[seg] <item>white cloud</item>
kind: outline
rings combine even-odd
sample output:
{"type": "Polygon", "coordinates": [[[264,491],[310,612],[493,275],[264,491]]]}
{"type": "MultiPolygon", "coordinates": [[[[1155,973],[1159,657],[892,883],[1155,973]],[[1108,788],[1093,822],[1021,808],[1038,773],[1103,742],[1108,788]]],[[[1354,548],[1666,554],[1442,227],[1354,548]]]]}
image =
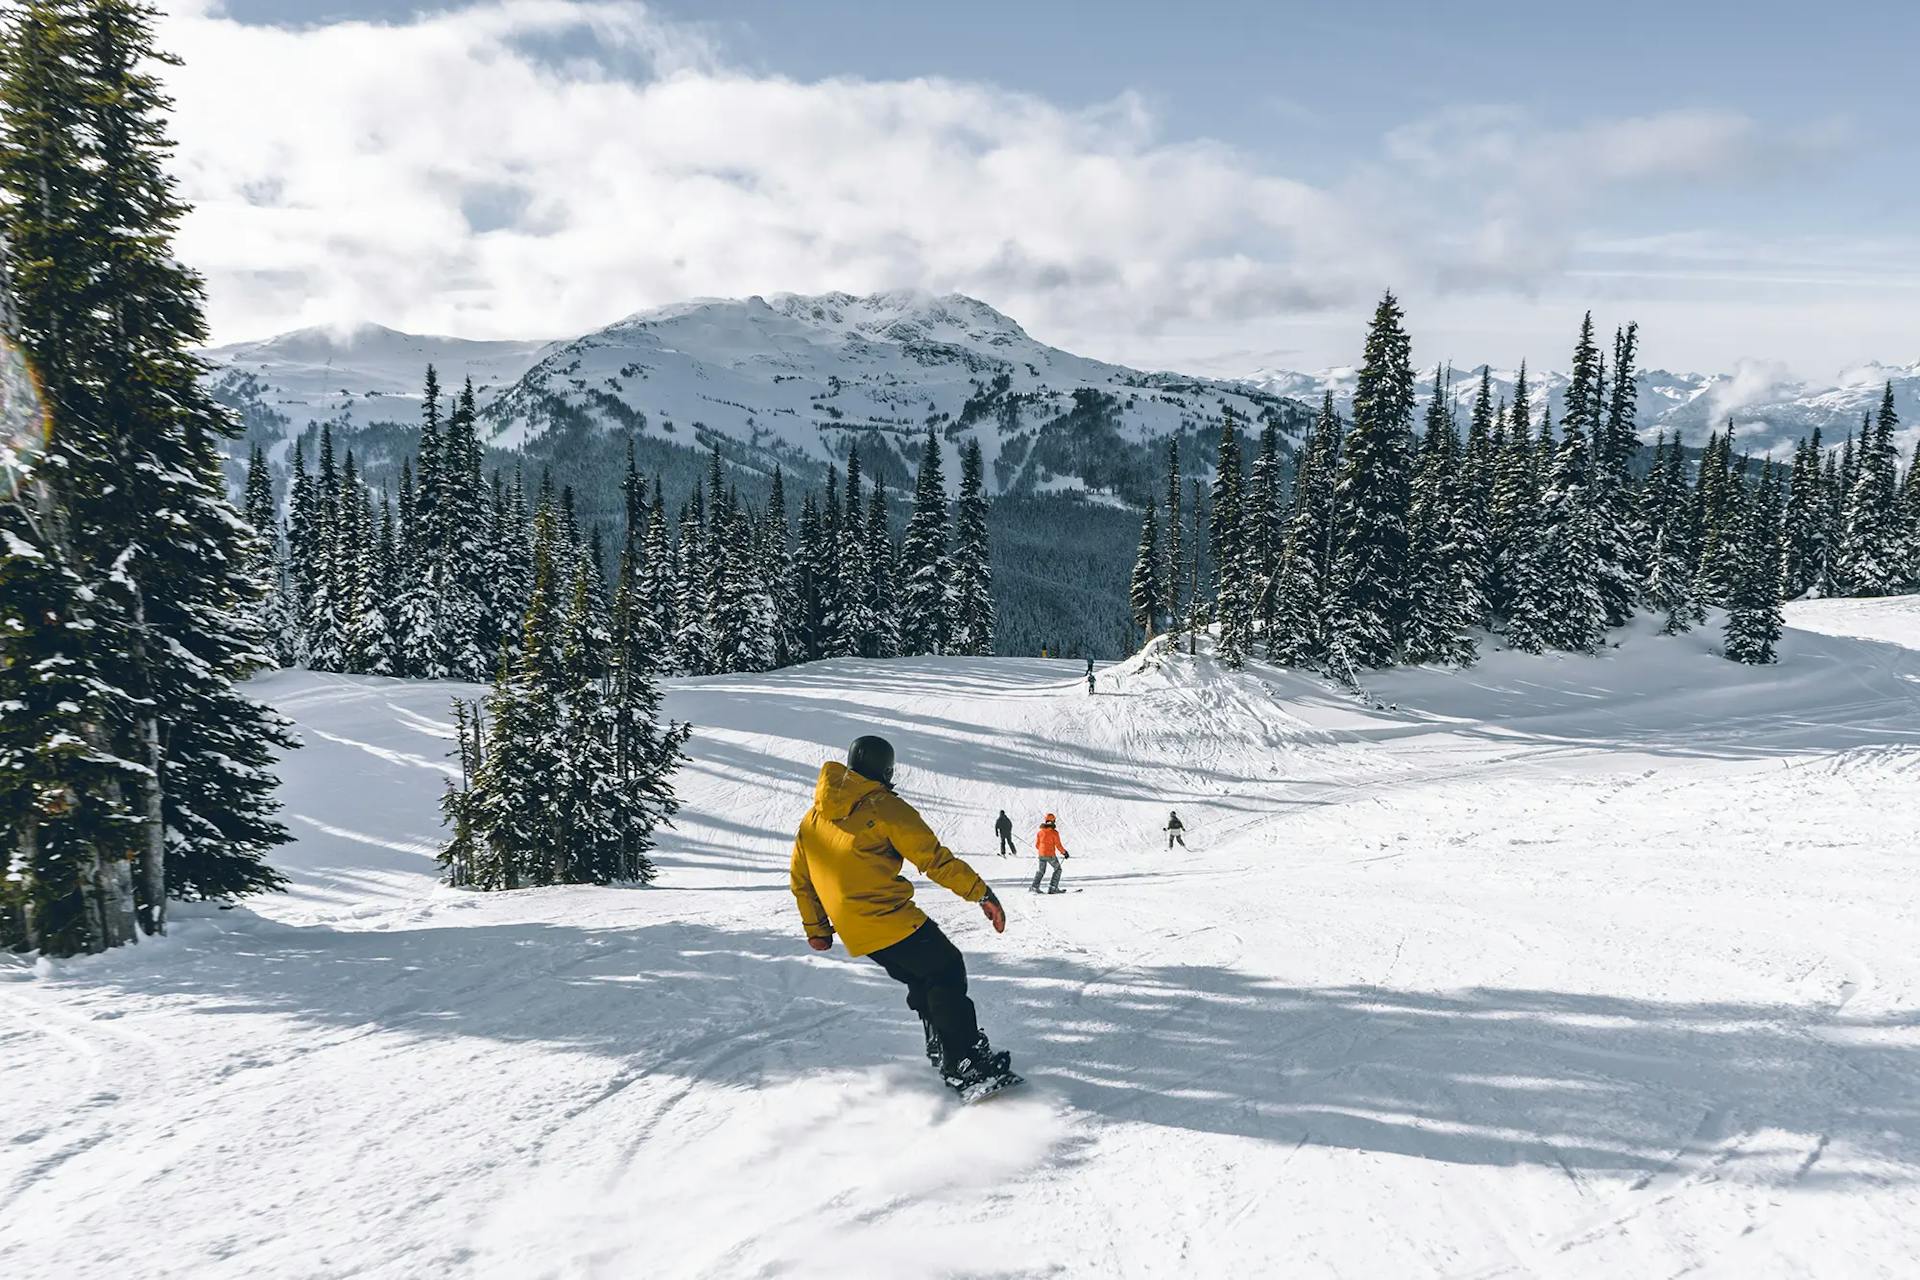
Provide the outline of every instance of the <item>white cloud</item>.
{"type": "Polygon", "coordinates": [[[364,319],[472,336],[570,334],[642,307],[689,296],[914,286],[979,293],[1048,338],[1110,355],[1288,341],[1294,336],[1242,330],[1318,313],[1353,314],[1388,284],[1414,296],[1538,287],[1568,266],[1592,195],[1621,184],[1737,178],[1771,151],[1756,124],[1736,114],[1681,112],[1551,131],[1510,110],[1449,113],[1393,133],[1378,159],[1332,187],[1295,181],[1220,143],[1163,139],[1151,112],[1132,95],[1083,111],[984,84],[935,79],[798,81],[737,70],[697,30],[661,22],[638,4],[573,0],[503,0],[390,24],[335,22],[294,29],[241,25],[205,3],[176,6],[161,40],[187,62],[172,74],[183,193],[195,204],[178,251],[209,277],[214,330],[223,341],[308,324],[364,319]]]}

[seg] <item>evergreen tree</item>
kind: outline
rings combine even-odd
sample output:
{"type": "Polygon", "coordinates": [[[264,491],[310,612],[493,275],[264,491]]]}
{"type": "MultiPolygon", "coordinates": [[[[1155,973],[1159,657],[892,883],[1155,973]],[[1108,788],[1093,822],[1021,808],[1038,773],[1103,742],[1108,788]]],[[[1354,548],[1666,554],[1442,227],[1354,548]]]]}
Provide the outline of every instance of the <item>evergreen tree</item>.
{"type": "Polygon", "coordinates": [[[675,558],[676,570],[673,612],[676,624],[674,636],[675,671],[683,675],[703,675],[710,670],[713,647],[708,625],[707,557],[711,552],[703,525],[705,512],[701,487],[696,484],[691,502],[683,507],[679,520],[675,558]]]}
{"type": "Polygon", "coordinates": [[[243,512],[256,537],[248,575],[264,585],[262,594],[248,614],[253,627],[263,638],[274,665],[284,667],[293,664],[295,635],[290,610],[288,578],[270,469],[263,451],[257,444],[250,449],[243,512]]]}
{"type": "Polygon", "coordinates": [[[1498,596],[1489,609],[1500,619],[1508,646],[1523,652],[1537,653],[1549,644],[1551,600],[1546,561],[1539,456],[1532,437],[1524,398],[1517,394],[1524,386],[1524,367],[1511,410],[1491,508],[1491,522],[1501,549],[1490,581],[1498,596]]]}
{"type": "Polygon", "coordinates": [[[1638,352],[1637,325],[1631,323],[1623,330],[1617,330],[1613,342],[1612,380],[1606,394],[1604,419],[1596,413],[1596,454],[1594,508],[1599,535],[1596,587],[1600,594],[1606,627],[1623,626],[1633,616],[1648,554],[1647,530],[1640,521],[1629,468],[1639,445],[1637,431],[1637,384],[1633,373],[1638,352]]]}
{"type": "MultiPolygon", "coordinates": [[[[1547,589],[1546,640],[1553,647],[1585,652],[1598,646],[1607,623],[1606,601],[1601,588],[1603,554],[1599,496],[1595,492],[1593,433],[1600,375],[1590,312],[1585,319],[1576,345],[1559,442],[1553,452],[1546,490],[1542,497],[1542,550],[1547,589]]],[[[1551,439],[1543,416],[1542,441],[1551,439]]]]}
{"type": "MultiPolygon", "coordinates": [[[[987,526],[988,504],[984,489],[984,466],[980,443],[973,438],[962,452],[962,473],[956,513],[950,575],[952,631],[950,651],[959,655],[988,656],[994,651],[995,611],[992,595],[992,575],[987,526]]],[[[854,522],[850,503],[848,521],[854,522]]]]}
{"type": "Polygon", "coordinates": [[[895,571],[896,557],[885,496],[877,481],[871,490],[865,521],[866,550],[865,563],[869,576],[869,613],[875,625],[875,657],[891,657],[900,653],[900,624],[895,571]]]}
{"type": "Polygon", "coordinates": [[[1236,417],[1230,408],[1223,413],[1210,506],[1209,549],[1215,570],[1214,616],[1218,626],[1218,653],[1226,666],[1235,670],[1242,665],[1251,645],[1251,621],[1254,604],[1244,545],[1243,493],[1244,483],[1236,417]]]}
{"type": "Polygon", "coordinates": [[[1404,638],[1408,576],[1406,516],[1411,490],[1413,383],[1410,349],[1398,301],[1388,292],[1379,303],[1369,331],[1354,398],[1352,428],[1345,438],[1339,483],[1338,598],[1334,607],[1334,628],[1342,650],[1342,675],[1351,676],[1353,667],[1386,665],[1397,656],[1404,638]]]}
{"type": "Polygon", "coordinates": [[[1664,615],[1663,631],[1667,634],[1684,633],[1703,619],[1694,595],[1695,561],[1690,514],[1692,506],[1679,437],[1675,436],[1669,449],[1663,433],[1655,447],[1654,462],[1643,490],[1641,506],[1643,523],[1651,532],[1645,598],[1649,606],[1664,615]]]}
{"type": "Polygon", "coordinates": [[[1732,661],[1768,665],[1776,660],[1776,647],[1782,632],[1780,585],[1782,505],[1777,470],[1769,461],[1756,485],[1740,484],[1737,496],[1737,552],[1732,562],[1724,652],[1732,661]]]}
{"type": "Polygon", "coordinates": [[[1129,586],[1129,598],[1134,624],[1139,627],[1145,639],[1150,640],[1157,634],[1163,606],[1162,590],[1160,580],[1161,556],[1154,502],[1149,499],[1143,519],[1141,536],[1129,586]]]}
{"type": "Polygon", "coordinates": [[[945,578],[947,570],[947,503],[939,442],[932,429],[928,430],[917,475],[914,504],[900,553],[900,651],[909,656],[946,653],[950,631],[949,609],[945,578]]]}
{"type": "MultiPolygon", "coordinates": [[[[773,667],[783,667],[799,661],[799,601],[796,592],[783,471],[776,464],[767,507],[759,531],[761,580],[772,606],[773,667]]],[[[871,611],[871,596],[863,594],[867,608],[871,611]]]]}
{"type": "Polygon", "coordinates": [[[427,365],[422,398],[422,427],[413,471],[414,489],[405,561],[405,580],[396,606],[397,646],[411,675],[433,679],[446,678],[451,672],[447,662],[448,647],[442,632],[442,605],[446,582],[443,491],[444,483],[440,410],[440,387],[435,367],[427,365]]]}
{"type": "Polygon", "coordinates": [[[1740,543],[1741,479],[1733,465],[1734,425],[1730,420],[1725,434],[1712,433],[1701,457],[1694,498],[1694,525],[1698,556],[1693,594],[1702,604],[1725,605],[1731,588],[1740,543]]]}
{"type": "Polygon", "coordinates": [[[1448,408],[1449,394],[1442,370],[1437,368],[1413,485],[1409,520],[1408,575],[1404,648],[1407,662],[1467,663],[1472,660],[1476,648],[1467,633],[1478,615],[1477,586],[1466,571],[1455,506],[1457,470],[1462,466],[1454,424],[1448,408]]]}
{"type": "Polygon", "coordinates": [[[1816,427],[1810,438],[1803,438],[1796,447],[1790,475],[1783,531],[1783,595],[1790,599],[1804,596],[1819,585],[1826,557],[1827,501],[1823,484],[1820,430],[1816,427]]]}
{"type": "Polygon", "coordinates": [[[624,556],[614,600],[607,697],[611,718],[613,801],[612,824],[617,836],[612,878],[624,882],[651,883],[657,872],[648,855],[657,826],[670,820],[679,807],[671,783],[671,775],[683,759],[681,748],[691,731],[688,726],[661,722],[659,692],[653,676],[662,659],[657,621],[647,618],[649,587],[633,560],[624,556]]]}
{"type": "Polygon", "coordinates": [[[1871,596],[1892,594],[1903,588],[1907,576],[1899,508],[1898,459],[1894,436],[1898,420],[1890,381],[1886,386],[1877,420],[1863,429],[1860,443],[1853,456],[1855,476],[1847,494],[1842,535],[1838,550],[1839,575],[1849,594],[1871,596]]]}
{"type": "Polygon", "coordinates": [[[677,611],[677,558],[666,517],[662,487],[656,477],[651,505],[648,511],[644,556],[645,574],[641,589],[645,598],[650,624],[659,637],[654,647],[659,656],[654,671],[664,674],[677,671],[678,616],[677,611]]]}
{"type": "Polygon", "coordinates": [[[1263,418],[1259,452],[1251,469],[1244,496],[1245,552],[1250,581],[1250,617],[1257,621],[1262,634],[1271,632],[1275,608],[1278,564],[1285,536],[1286,512],[1282,502],[1282,460],[1279,447],[1279,427],[1275,415],[1268,413],[1263,418]]]}
{"type": "Polygon", "coordinates": [[[1328,661],[1330,608],[1337,593],[1333,585],[1338,511],[1337,482],[1341,436],[1340,423],[1329,391],[1301,451],[1276,580],[1273,619],[1267,638],[1267,655],[1275,663],[1299,667],[1316,666],[1328,661]]]}
{"type": "MultiPolygon", "coordinates": [[[[484,639],[487,627],[485,601],[493,587],[486,577],[487,516],[473,385],[468,377],[448,418],[439,464],[439,490],[435,506],[435,571],[430,580],[437,589],[435,627],[441,647],[441,666],[456,679],[482,680],[493,660],[484,639]]],[[[605,603],[603,594],[593,602],[603,616],[605,603]]]]}
{"type": "MultiPolygon", "coordinates": [[[[205,367],[193,351],[205,343],[201,281],[172,257],[172,236],[185,210],[167,173],[166,99],[153,68],[168,60],[153,47],[153,12],[132,0],[93,0],[84,6],[48,2],[23,8],[0,37],[0,240],[10,245],[8,268],[22,347],[40,375],[51,416],[30,488],[42,543],[21,542],[47,559],[35,590],[84,592],[90,650],[74,659],[100,686],[81,706],[78,742],[137,768],[111,799],[86,793],[104,777],[66,787],[75,805],[132,818],[132,899],[141,931],[163,932],[168,897],[224,895],[274,887],[281,881],[260,859],[286,836],[273,815],[271,759],[290,743],[280,719],[238,694],[236,682],[271,659],[250,614],[267,585],[249,571],[258,558],[245,522],[226,497],[217,442],[234,426],[200,383],[205,367]]],[[[48,950],[93,950],[125,940],[121,870],[112,868],[112,890],[92,895],[97,911],[68,917],[86,932],[61,935],[48,950]]],[[[15,849],[40,847],[43,802],[29,800],[15,849]]]]}
{"type": "Polygon", "coordinates": [[[1182,557],[1181,531],[1182,523],[1182,477],[1178,435],[1169,441],[1169,456],[1166,477],[1166,557],[1162,573],[1170,629],[1178,629],[1180,616],[1181,583],[1186,574],[1185,562],[1182,557]]]}

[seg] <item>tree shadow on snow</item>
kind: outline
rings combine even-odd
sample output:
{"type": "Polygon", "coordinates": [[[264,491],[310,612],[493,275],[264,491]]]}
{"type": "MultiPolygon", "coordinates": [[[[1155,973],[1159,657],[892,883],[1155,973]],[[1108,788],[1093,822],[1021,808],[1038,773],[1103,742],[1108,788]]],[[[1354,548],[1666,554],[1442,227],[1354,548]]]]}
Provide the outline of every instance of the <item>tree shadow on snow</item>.
{"type": "MultiPolygon", "coordinates": [[[[1806,1185],[1912,1180],[1920,1168],[1920,1017],[1737,1002],[1663,1002],[1544,990],[1478,988],[1440,994],[1379,987],[1292,987],[1213,964],[1101,967],[1070,958],[996,956],[991,942],[964,936],[983,1024],[1023,1071],[1082,1111],[1112,1121],[1493,1166],[1522,1164],[1651,1180],[1676,1172],[1761,1166],[1806,1185]]],[[[314,1025],[425,1039],[474,1037],[596,1054],[610,1062],[606,1100],[653,1076],[755,1088],[826,1071],[918,1070],[919,1034],[897,988],[868,961],[811,954],[793,932],[726,930],[688,921],[605,929],[534,923],[354,931],[279,926],[250,916],[231,917],[246,940],[174,946],[165,963],[104,966],[75,975],[74,986],[190,1001],[201,1017],[270,1013],[314,1025]]]]}

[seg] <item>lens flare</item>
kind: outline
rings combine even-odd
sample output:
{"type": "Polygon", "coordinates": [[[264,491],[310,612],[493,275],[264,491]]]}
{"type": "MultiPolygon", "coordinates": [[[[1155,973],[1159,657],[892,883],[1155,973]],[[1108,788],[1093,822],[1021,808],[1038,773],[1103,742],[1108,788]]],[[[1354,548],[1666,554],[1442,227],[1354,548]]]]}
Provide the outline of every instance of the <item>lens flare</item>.
{"type": "Polygon", "coordinates": [[[8,499],[15,497],[35,462],[41,457],[48,443],[51,423],[37,379],[24,353],[4,335],[0,333],[0,482],[8,499]]]}

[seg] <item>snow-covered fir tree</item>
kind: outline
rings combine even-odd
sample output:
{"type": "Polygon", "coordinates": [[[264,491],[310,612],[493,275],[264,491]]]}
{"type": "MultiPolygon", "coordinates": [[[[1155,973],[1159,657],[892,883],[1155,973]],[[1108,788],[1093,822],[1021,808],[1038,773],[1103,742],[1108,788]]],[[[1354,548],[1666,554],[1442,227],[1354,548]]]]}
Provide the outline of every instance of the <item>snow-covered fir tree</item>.
{"type": "MultiPolygon", "coordinates": [[[[1607,624],[1606,603],[1601,590],[1603,562],[1602,497],[1595,489],[1596,463],[1594,432],[1603,426],[1596,418],[1601,374],[1590,312],[1585,318],[1577,341],[1557,446],[1553,450],[1541,503],[1542,573],[1546,581],[1545,638],[1551,647],[1584,652],[1597,647],[1607,624]]],[[[1543,417],[1543,441],[1551,440],[1543,417]]]]}
{"type": "Polygon", "coordinates": [[[1164,605],[1160,576],[1162,564],[1155,505],[1150,497],[1143,516],[1140,539],[1129,583],[1129,604],[1133,622],[1146,640],[1151,640],[1159,631],[1164,605]]]}
{"type": "Polygon", "coordinates": [[[1407,662],[1464,664],[1472,661],[1476,650],[1469,631],[1479,617],[1478,586],[1468,571],[1456,504],[1456,473],[1462,466],[1457,431],[1448,407],[1450,387],[1442,369],[1435,369],[1435,392],[1430,400],[1413,483],[1409,518],[1409,560],[1404,648],[1407,662]]]}
{"type": "Polygon", "coordinates": [[[962,655],[987,656],[993,653],[996,619],[991,587],[991,562],[987,528],[988,506],[985,490],[983,454],[976,438],[962,450],[962,472],[954,524],[954,542],[949,564],[951,633],[950,652],[962,655]]]}
{"type": "Polygon", "coordinates": [[[87,683],[30,725],[15,719],[41,713],[37,697],[3,699],[0,811],[8,825],[7,942],[58,954],[97,950],[165,929],[168,898],[235,895],[281,883],[262,858],[286,833],[273,818],[271,760],[290,743],[279,718],[240,695],[235,683],[272,659],[253,613],[268,584],[255,575],[261,551],[226,493],[217,444],[234,426],[200,383],[205,367],[193,351],[206,343],[200,280],[172,257],[172,235],[185,212],[164,165],[170,151],[150,8],[131,0],[96,0],[10,10],[0,34],[0,241],[8,244],[6,283],[19,346],[39,374],[47,415],[41,438],[9,453],[7,572],[43,611],[6,641],[9,682],[55,665],[87,683]],[[53,645],[41,634],[54,618],[69,635],[53,645]],[[105,842],[103,821],[125,839],[105,842]]]}
{"type": "Polygon", "coordinates": [[[867,593],[868,611],[874,626],[874,657],[891,657],[900,653],[900,626],[896,582],[897,551],[892,536],[890,520],[884,492],[877,480],[870,492],[864,524],[866,542],[865,565],[868,575],[867,593]]]}
{"type": "Polygon", "coordinates": [[[918,470],[913,507],[899,555],[899,587],[900,651],[908,656],[945,653],[950,633],[946,580],[947,566],[947,503],[939,440],[930,427],[926,435],[918,470]]]}
{"type": "Polygon", "coordinates": [[[1291,504],[1276,572],[1272,621],[1265,640],[1268,659],[1285,665],[1319,667],[1328,660],[1331,605],[1336,593],[1333,586],[1338,499],[1336,490],[1342,428],[1329,391],[1304,443],[1296,471],[1291,504]]]}
{"type": "Polygon", "coordinates": [[[256,538],[254,559],[249,574],[266,585],[259,601],[247,612],[254,627],[263,637],[275,666],[290,666],[296,661],[294,611],[272,475],[264,452],[257,444],[249,452],[243,511],[256,538]]]}
{"type": "Polygon", "coordinates": [[[1217,625],[1218,653],[1227,667],[1237,669],[1244,663],[1252,644],[1252,626],[1255,601],[1246,552],[1246,531],[1243,520],[1243,471],[1237,418],[1230,410],[1223,413],[1209,512],[1208,541],[1214,572],[1212,617],[1217,625]]]}
{"type": "Polygon", "coordinates": [[[1366,340],[1364,359],[1357,377],[1352,426],[1345,436],[1338,486],[1339,507],[1332,630],[1341,675],[1352,676],[1353,668],[1383,666],[1396,659],[1403,643],[1407,602],[1408,538],[1406,519],[1411,493],[1414,394],[1410,347],[1398,300],[1388,292],[1377,306],[1366,340]]]}
{"type": "Polygon", "coordinates": [[[1847,490],[1841,535],[1836,553],[1839,564],[1836,574],[1845,594],[1865,596],[1890,595],[1903,589],[1908,581],[1907,562],[1899,504],[1898,459],[1894,435],[1899,422],[1890,381],[1886,386],[1877,418],[1864,426],[1852,460],[1855,474],[1847,490]]]}
{"type": "Polygon", "coordinates": [[[1782,630],[1780,569],[1781,565],[1782,494],[1777,470],[1770,461],[1764,466],[1757,484],[1740,483],[1734,499],[1738,507],[1736,547],[1731,569],[1723,650],[1730,660],[1753,664],[1774,663],[1782,630]]]}

